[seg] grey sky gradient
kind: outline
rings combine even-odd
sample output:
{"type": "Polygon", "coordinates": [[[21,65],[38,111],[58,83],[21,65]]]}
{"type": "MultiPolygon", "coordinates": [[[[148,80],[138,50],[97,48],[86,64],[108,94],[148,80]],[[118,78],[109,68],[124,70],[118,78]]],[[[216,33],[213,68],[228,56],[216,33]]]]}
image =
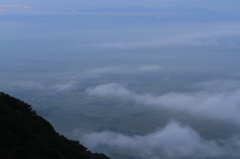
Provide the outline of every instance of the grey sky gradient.
{"type": "Polygon", "coordinates": [[[63,0],[41,1],[37,1],[23,0],[25,1],[17,0],[10,1],[4,0],[0,1],[0,8],[7,9],[7,7],[2,7],[5,5],[20,5],[26,7],[30,7],[34,11],[51,11],[74,10],[80,10],[95,9],[99,8],[128,7],[150,7],[156,8],[166,6],[191,6],[207,8],[213,10],[225,11],[230,12],[237,12],[239,11],[238,7],[240,2],[237,0],[233,0],[229,1],[225,0],[210,0],[212,1],[204,0],[180,0],[182,1],[176,0],[151,0],[147,1],[141,0],[133,0],[129,1],[125,0],[121,1],[115,0],[104,0],[100,1],[96,0],[88,1],[84,1],[80,0],[80,1],[75,0],[67,1],[63,0]]]}

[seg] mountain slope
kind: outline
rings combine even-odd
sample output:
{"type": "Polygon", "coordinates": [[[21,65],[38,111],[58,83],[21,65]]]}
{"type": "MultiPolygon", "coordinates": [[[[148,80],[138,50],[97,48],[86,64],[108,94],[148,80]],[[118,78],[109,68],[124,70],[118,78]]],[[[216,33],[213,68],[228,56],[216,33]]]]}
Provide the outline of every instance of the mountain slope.
{"type": "Polygon", "coordinates": [[[25,103],[20,100],[3,93],[0,93],[0,159],[13,159],[17,158],[32,159],[93,159],[110,159],[103,154],[91,153],[87,148],[82,145],[77,141],[69,140],[63,136],[58,134],[54,129],[50,123],[41,117],[37,115],[35,111],[33,111],[30,105],[25,103]]]}

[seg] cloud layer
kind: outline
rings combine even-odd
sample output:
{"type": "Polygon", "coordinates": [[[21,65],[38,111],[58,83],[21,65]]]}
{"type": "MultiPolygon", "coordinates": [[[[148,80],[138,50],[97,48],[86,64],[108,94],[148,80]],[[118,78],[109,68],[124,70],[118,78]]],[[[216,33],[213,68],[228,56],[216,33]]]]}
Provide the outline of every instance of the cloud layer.
{"type": "Polygon", "coordinates": [[[99,132],[95,132],[88,134],[83,135],[80,140],[85,145],[91,149],[97,151],[101,147],[113,149],[120,149],[123,153],[127,153],[141,158],[169,158],[173,159],[182,158],[192,158],[196,159],[203,158],[220,158],[229,157],[231,158],[240,157],[238,151],[235,152],[231,147],[236,146],[235,148],[240,148],[240,146],[236,140],[231,140],[223,141],[221,146],[216,142],[211,140],[209,141],[202,138],[199,134],[189,127],[182,127],[177,123],[173,122],[170,123],[164,128],[151,133],[144,136],[135,135],[133,136],[129,136],[114,132],[109,131],[99,132]]]}
{"type": "Polygon", "coordinates": [[[118,98],[126,100],[132,101],[138,104],[148,106],[160,107],[172,110],[183,111],[192,115],[202,117],[206,117],[213,118],[230,122],[237,124],[240,124],[240,100],[239,95],[240,97],[240,91],[227,92],[209,93],[205,92],[193,93],[169,93],[159,96],[155,96],[147,93],[143,94],[139,94],[129,90],[122,85],[114,83],[100,85],[94,88],[90,88],[87,90],[88,94],[103,97],[107,97],[118,98]]]}
{"type": "Polygon", "coordinates": [[[0,11],[6,11],[10,9],[20,10],[19,9],[21,10],[24,9],[29,9],[32,7],[22,5],[18,5],[14,4],[16,5],[9,4],[7,5],[0,5],[0,11]]]}
{"type": "Polygon", "coordinates": [[[26,90],[47,90],[60,92],[65,91],[73,90],[75,87],[76,82],[72,81],[66,82],[57,83],[50,85],[42,84],[41,82],[25,81],[18,81],[13,84],[14,87],[16,87],[26,90]]]}
{"type": "Polygon", "coordinates": [[[17,88],[28,90],[43,90],[58,91],[56,92],[63,91],[69,91],[75,89],[79,83],[83,80],[94,78],[98,77],[99,75],[108,74],[132,74],[151,73],[161,71],[162,67],[158,65],[145,65],[141,66],[137,66],[133,67],[127,66],[121,66],[103,67],[94,69],[90,69],[87,71],[82,71],[82,72],[78,70],[73,71],[61,72],[57,72],[45,73],[38,76],[42,77],[38,79],[38,81],[29,80],[9,81],[7,83],[17,88]],[[52,79],[53,83],[49,83],[47,84],[41,81],[41,78],[45,78],[52,79]]]}
{"type": "Polygon", "coordinates": [[[146,65],[146,66],[130,67],[125,66],[109,67],[105,67],[101,68],[93,69],[87,72],[87,74],[91,75],[92,76],[93,76],[104,73],[125,73],[123,74],[130,73],[145,73],[157,71],[161,70],[161,66],[155,65],[146,65]]]}
{"type": "Polygon", "coordinates": [[[176,35],[163,38],[150,41],[129,42],[104,42],[96,44],[94,44],[94,46],[104,48],[115,48],[124,49],[133,48],[140,47],[138,48],[149,47],[171,47],[175,46],[192,47],[204,47],[202,46],[209,47],[220,47],[222,46],[231,48],[233,47],[237,47],[236,39],[234,38],[239,37],[240,32],[236,31],[216,31],[211,33],[205,32],[198,32],[190,34],[182,35],[176,35]]]}

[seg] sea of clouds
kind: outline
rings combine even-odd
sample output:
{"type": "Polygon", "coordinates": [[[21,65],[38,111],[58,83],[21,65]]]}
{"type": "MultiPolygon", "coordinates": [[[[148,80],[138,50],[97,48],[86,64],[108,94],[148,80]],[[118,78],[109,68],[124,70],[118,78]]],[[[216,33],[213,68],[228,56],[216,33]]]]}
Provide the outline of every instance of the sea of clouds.
{"type": "MultiPolygon", "coordinates": [[[[240,150],[240,139],[238,134],[227,139],[222,140],[206,139],[199,133],[188,125],[179,124],[176,120],[167,124],[163,128],[159,128],[155,131],[151,133],[143,135],[133,135],[129,136],[118,132],[108,131],[98,132],[94,132],[87,134],[81,134],[79,138],[81,142],[91,149],[89,150],[97,151],[103,147],[105,147],[106,154],[108,149],[108,148],[117,149],[127,154],[135,155],[139,158],[168,158],[172,159],[185,158],[203,159],[210,158],[225,158],[234,159],[240,157],[239,148],[240,150]]],[[[111,83],[100,85],[87,89],[87,93],[92,96],[97,96],[101,98],[113,98],[131,101],[135,103],[139,106],[144,106],[153,109],[163,108],[175,111],[183,111],[193,117],[200,118],[206,118],[213,119],[238,126],[240,123],[240,97],[240,91],[238,87],[233,88],[232,85],[237,83],[233,81],[211,81],[199,84],[202,89],[210,84],[212,86],[225,84],[225,90],[220,89],[207,88],[204,90],[193,93],[177,93],[171,92],[157,96],[150,93],[137,93],[127,88],[125,85],[117,83],[111,83]]]]}

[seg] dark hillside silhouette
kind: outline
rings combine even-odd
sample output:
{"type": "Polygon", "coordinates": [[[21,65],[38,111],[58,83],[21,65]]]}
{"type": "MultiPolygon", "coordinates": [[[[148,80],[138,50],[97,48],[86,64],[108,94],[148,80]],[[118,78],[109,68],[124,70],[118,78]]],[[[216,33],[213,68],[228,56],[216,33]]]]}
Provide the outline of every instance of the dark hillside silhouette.
{"type": "Polygon", "coordinates": [[[103,154],[93,153],[87,150],[87,148],[82,145],[77,141],[69,140],[56,132],[50,123],[43,118],[37,115],[35,111],[33,111],[30,105],[20,100],[3,93],[0,93],[0,158],[3,159],[68,159],[110,159],[103,154]]]}

